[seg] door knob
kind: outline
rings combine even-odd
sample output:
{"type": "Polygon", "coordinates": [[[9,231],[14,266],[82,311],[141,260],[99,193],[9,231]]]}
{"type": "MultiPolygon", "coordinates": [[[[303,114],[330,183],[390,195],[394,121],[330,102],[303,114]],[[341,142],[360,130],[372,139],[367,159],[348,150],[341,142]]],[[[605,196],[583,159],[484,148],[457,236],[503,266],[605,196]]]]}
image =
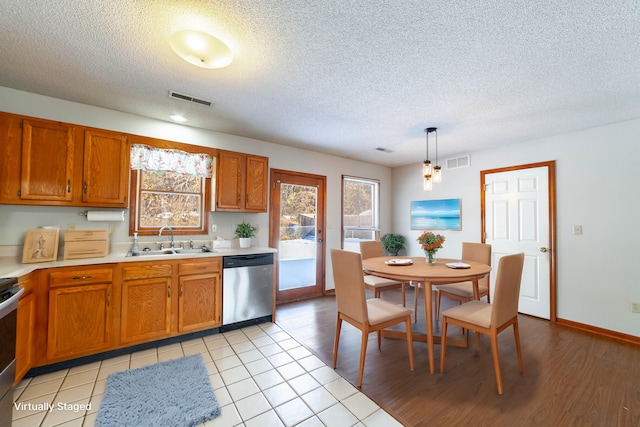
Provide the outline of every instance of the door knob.
{"type": "Polygon", "coordinates": [[[549,249],[545,247],[541,247],[540,250],[540,252],[545,253],[549,251],[549,249]]]}

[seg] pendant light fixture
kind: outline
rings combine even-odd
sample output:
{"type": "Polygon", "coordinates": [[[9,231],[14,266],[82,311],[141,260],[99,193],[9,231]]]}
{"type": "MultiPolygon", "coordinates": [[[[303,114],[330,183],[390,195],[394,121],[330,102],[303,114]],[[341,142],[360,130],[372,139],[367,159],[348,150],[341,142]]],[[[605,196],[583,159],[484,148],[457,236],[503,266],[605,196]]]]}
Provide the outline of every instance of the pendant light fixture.
{"type": "Polygon", "coordinates": [[[441,166],[438,165],[438,159],[437,152],[438,148],[437,135],[437,127],[429,127],[424,129],[426,136],[426,155],[425,159],[423,163],[423,191],[431,191],[433,187],[433,183],[438,183],[442,181],[441,166]],[[429,133],[433,133],[431,132],[435,132],[436,136],[436,153],[435,166],[432,167],[431,162],[429,158],[429,133]]]}

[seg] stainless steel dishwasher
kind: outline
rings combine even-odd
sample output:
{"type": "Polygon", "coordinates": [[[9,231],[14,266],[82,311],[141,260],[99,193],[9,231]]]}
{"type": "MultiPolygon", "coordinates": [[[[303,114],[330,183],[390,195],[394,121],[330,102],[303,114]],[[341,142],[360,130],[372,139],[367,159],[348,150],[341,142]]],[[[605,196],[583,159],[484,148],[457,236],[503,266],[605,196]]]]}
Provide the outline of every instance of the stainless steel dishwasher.
{"type": "Polygon", "coordinates": [[[257,254],[230,256],[223,256],[223,316],[222,329],[231,329],[229,325],[236,324],[240,326],[249,322],[256,323],[263,321],[272,321],[274,289],[273,275],[274,271],[274,257],[272,253],[257,254]]]}

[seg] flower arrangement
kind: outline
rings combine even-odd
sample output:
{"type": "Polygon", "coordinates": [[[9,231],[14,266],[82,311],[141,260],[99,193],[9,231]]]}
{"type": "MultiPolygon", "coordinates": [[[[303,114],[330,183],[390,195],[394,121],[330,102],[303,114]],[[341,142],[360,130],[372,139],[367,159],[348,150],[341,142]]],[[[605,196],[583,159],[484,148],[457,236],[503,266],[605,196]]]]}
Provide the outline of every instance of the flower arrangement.
{"type": "Polygon", "coordinates": [[[425,231],[418,237],[417,241],[421,244],[421,246],[427,256],[427,262],[431,264],[435,262],[435,254],[437,250],[441,248],[445,240],[445,237],[439,234],[435,234],[429,231],[425,231]]]}

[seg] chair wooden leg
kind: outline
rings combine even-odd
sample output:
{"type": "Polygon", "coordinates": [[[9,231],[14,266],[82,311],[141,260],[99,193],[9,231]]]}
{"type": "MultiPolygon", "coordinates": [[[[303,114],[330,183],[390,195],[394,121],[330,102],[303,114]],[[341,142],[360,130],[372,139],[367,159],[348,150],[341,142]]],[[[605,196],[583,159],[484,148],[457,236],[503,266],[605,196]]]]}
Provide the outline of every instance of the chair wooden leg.
{"type": "Polygon", "coordinates": [[[523,373],[523,368],[522,355],[519,336],[519,329],[517,317],[513,325],[514,329],[514,335],[516,347],[518,361],[519,371],[521,373],[523,373]]]}
{"type": "Polygon", "coordinates": [[[442,319],[441,334],[441,342],[440,340],[441,349],[440,372],[443,373],[445,365],[446,345],[447,324],[448,325],[447,319],[444,315],[442,319]]]}
{"type": "Polygon", "coordinates": [[[377,290],[375,290],[374,293],[374,298],[380,298],[380,292],[377,290]]]}
{"type": "Polygon", "coordinates": [[[436,315],[436,320],[440,318],[440,312],[441,296],[441,292],[436,290],[437,297],[436,300],[436,312],[435,317],[436,315]]]}
{"type": "Polygon", "coordinates": [[[414,361],[413,346],[413,342],[411,324],[411,319],[408,315],[405,321],[405,322],[407,342],[409,355],[410,369],[412,372],[414,369],[414,361]]]}
{"type": "Polygon", "coordinates": [[[334,341],[333,360],[333,368],[335,369],[337,364],[337,360],[339,343],[341,329],[342,319],[341,319],[339,314],[338,313],[336,324],[336,333],[334,341]]]}
{"type": "Polygon", "coordinates": [[[382,335],[381,334],[381,330],[377,330],[376,332],[377,338],[378,348],[380,352],[381,350],[381,344],[382,340],[381,339],[382,335]]]}
{"type": "Polygon", "coordinates": [[[402,306],[405,307],[406,307],[406,295],[405,284],[403,281],[401,285],[402,302],[402,306]]]}
{"type": "Polygon", "coordinates": [[[362,332],[362,334],[360,360],[358,379],[358,385],[357,383],[358,389],[362,387],[363,374],[364,370],[365,361],[369,332],[366,327],[362,332]]]}
{"type": "Polygon", "coordinates": [[[498,340],[497,331],[493,330],[491,333],[491,344],[493,357],[496,380],[498,390],[498,394],[502,395],[503,393],[502,380],[500,366],[498,348],[498,340]]]}
{"type": "Polygon", "coordinates": [[[417,317],[418,303],[419,295],[420,283],[416,282],[414,287],[415,291],[414,306],[414,323],[417,323],[417,317]]]}

